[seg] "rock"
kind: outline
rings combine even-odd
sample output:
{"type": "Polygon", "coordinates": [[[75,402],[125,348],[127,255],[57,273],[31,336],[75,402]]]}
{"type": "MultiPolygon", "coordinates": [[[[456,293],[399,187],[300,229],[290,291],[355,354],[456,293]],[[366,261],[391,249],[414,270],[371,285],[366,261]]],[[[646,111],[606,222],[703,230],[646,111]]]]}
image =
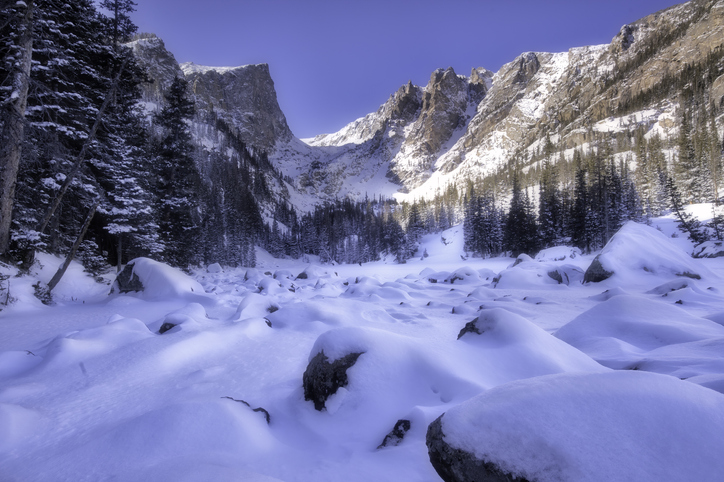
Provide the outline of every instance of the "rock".
{"type": "Polygon", "coordinates": [[[724,256],[724,243],[721,241],[715,241],[707,241],[696,246],[694,250],[693,257],[696,258],[716,258],[724,256]]]}
{"type": "Polygon", "coordinates": [[[159,330],[159,334],[163,334],[168,331],[177,326],[177,324],[172,323],[168,322],[164,322],[161,326],[159,330]]]}
{"type": "Polygon", "coordinates": [[[411,422],[409,420],[401,419],[396,422],[394,427],[385,437],[383,441],[376,449],[380,449],[385,447],[396,446],[400,444],[404,438],[405,434],[410,430],[411,426],[411,422]]]}
{"type": "Polygon", "coordinates": [[[445,442],[442,424],[443,414],[429,425],[426,437],[426,443],[431,463],[441,478],[446,482],[526,482],[526,479],[514,477],[510,474],[503,472],[500,468],[493,464],[479,459],[470,453],[450,446],[445,442]]]}
{"type": "Polygon", "coordinates": [[[601,255],[597,255],[585,273],[583,283],[594,282],[600,282],[605,280],[611,277],[615,272],[608,271],[603,267],[599,259],[601,255]]]}
{"type": "Polygon", "coordinates": [[[230,68],[218,68],[198,66],[192,63],[185,63],[180,65],[194,97],[198,111],[213,112],[230,126],[241,126],[235,132],[245,144],[269,153],[274,149],[277,142],[284,143],[291,141],[293,136],[278,102],[274,84],[267,64],[248,65],[230,68]]]}
{"type": "Polygon", "coordinates": [[[547,273],[550,278],[555,280],[560,284],[564,283],[563,282],[563,278],[560,272],[556,270],[552,270],[547,273]]]}
{"type": "Polygon", "coordinates": [[[529,52],[522,55],[517,59],[518,65],[518,71],[514,79],[514,83],[526,84],[533,78],[540,68],[541,65],[536,54],[532,52],[529,52]]]}
{"type": "Polygon", "coordinates": [[[328,358],[322,350],[314,356],[310,361],[303,375],[303,384],[305,400],[313,402],[316,410],[321,411],[326,410],[325,401],[341,387],[345,387],[348,383],[347,370],[355,364],[362,352],[358,353],[351,353],[330,363],[328,358]]]}
{"type": "Polygon", "coordinates": [[[128,263],[116,277],[116,282],[114,286],[114,290],[117,289],[119,293],[140,292],[144,292],[144,287],[141,281],[137,275],[133,270],[134,266],[134,263],[128,263]]]}
{"type": "Polygon", "coordinates": [[[479,335],[483,333],[477,326],[478,318],[477,318],[467,323],[463,329],[459,333],[457,338],[458,340],[463,336],[468,333],[473,333],[479,335]]]}

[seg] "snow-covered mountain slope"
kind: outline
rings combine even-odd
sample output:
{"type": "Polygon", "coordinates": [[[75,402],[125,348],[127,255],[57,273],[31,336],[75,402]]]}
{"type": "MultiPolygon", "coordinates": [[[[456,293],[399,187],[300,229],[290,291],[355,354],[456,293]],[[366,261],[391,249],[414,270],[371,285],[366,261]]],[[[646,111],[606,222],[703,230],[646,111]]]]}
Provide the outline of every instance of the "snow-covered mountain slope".
{"type": "MultiPolygon", "coordinates": [[[[145,59],[156,82],[146,89],[146,102],[159,102],[164,87],[176,75],[184,75],[190,83],[190,91],[196,101],[199,143],[211,148],[220,134],[214,120],[221,119],[250,149],[265,153],[277,174],[277,190],[302,211],[335,197],[350,196],[357,199],[379,195],[407,198],[431,197],[451,183],[461,185],[499,171],[516,155],[525,160],[533,153],[540,153],[548,139],[569,156],[576,147],[588,148],[595,132],[631,132],[641,125],[647,132],[671,136],[676,134],[678,99],[656,86],[682,72],[685,65],[698,65],[724,44],[724,0],[710,0],[685,3],[656,13],[621,28],[610,44],[575,48],[560,53],[526,52],[494,73],[477,67],[468,78],[457,74],[451,68],[435,70],[426,86],[404,85],[373,113],[354,121],[337,132],[303,140],[294,137],[279,106],[269,70],[265,64],[239,67],[204,67],[189,63],[177,67],[159,39],[143,39],[132,44],[135,52],[145,59]]],[[[711,101],[719,105],[724,95],[724,77],[712,82],[711,101]]]]}
{"type": "MultiPolygon", "coordinates": [[[[608,45],[573,48],[563,53],[524,53],[492,75],[485,70],[474,70],[468,81],[467,106],[464,97],[464,81],[449,69],[436,71],[425,88],[408,85],[399,91],[375,113],[355,121],[336,133],[319,136],[307,142],[314,147],[339,147],[345,154],[334,151],[335,162],[324,163],[322,154],[313,169],[320,180],[334,179],[321,190],[338,193],[336,186],[344,186],[345,160],[363,155],[378,172],[387,168],[387,177],[411,198],[433,195],[446,185],[486,176],[500,169],[518,152],[525,156],[542,148],[546,136],[563,149],[588,146],[592,139],[591,132],[619,132],[640,126],[664,134],[675,135],[677,102],[666,95],[651,95],[642,107],[628,108],[643,93],[657,86],[668,76],[678,74],[686,64],[695,65],[724,43],[724,1],[688,2],[651,15],[623,27],[608,45]],[[394,116],[394,106],[403,92],[416,92],[420,96],[410,105],[418,107],[412,118],[401,120],[394,116]],[[476,96],[471,93],[471,86],[480,86],[476,96]]],[[[724,78],[714,81],[711,100],[718,104],[724,95],[724,78]]],[[[289,150],[274,158],[280,166],[292,159],[299,166],[304,164],[289,150]]]]}

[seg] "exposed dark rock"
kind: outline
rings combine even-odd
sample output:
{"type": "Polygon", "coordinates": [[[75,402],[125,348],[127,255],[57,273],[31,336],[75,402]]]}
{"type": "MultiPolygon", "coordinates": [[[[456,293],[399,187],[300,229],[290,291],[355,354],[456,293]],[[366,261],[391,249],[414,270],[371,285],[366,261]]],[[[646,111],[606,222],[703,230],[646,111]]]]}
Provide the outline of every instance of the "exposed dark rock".
{"type": "Polygon", "coordinates": [[[525,479],[516,477],[503,471],[495,464],[478,459],[474,454],[452,447],[445,442],[442,427],[442,418],[444,414],[429,425],[426,437],[426,441],[430,461],[440,477],[446,482],[529,482],[525,479]]]}
{"type": "Polygon", "coordinates": [[[303,384],[305,400],[313,402],[316,410],[321,411],[326,409],[325,402],[332,394],[336,393],[339,388],[347,385],[348,381],[347,374],[347,370],[355,364],[358,358],[364,352],[358,353],[351,353],[330,363],[328,358],[322,350],[313,357],[303,375],[303,384]]]}
{"type": "Polygon", "coordinates": [[[409,420],[401,419],[396,422],[394,427],[385,437],[383,441],[376,449],[380,449],[385,447],[396,446],[400,444],[404,438],[405,434],[410,430],[411,426],[411,422],[409,420]]]}
{"type": "Polygon", "coordinates": [[[552,270],[547,273],[549,277],[561,284],[563,283],[563,278],[561,274],[561,273],[556,270],[552,270]]]}
{"type": "Polygon", "coordinates": [[[524,84],[531,80],[540,68],[540,63],[535,53],[529,52],[522,55],[517,59],[518,63],[518,71],[514,79],[514,83],[524,84]]]}
{"type": "Polygon", "coordinates": [[[457,338],[458,340],[464,335],[468,333],[473,333],[479,335],[483,333],[477,326],[478,318],[475,319],[467,323],[463,329],[459,333],[457,338]]]}
{"type": "Polygon", "coordinates": [[[593,260],[593,261],[589,267],[586,271],[584,275],[584,283],[593,282],[600,282],[605,280],[611,277],[614,273],[604,269],[599,259],[600,255],[593,260]]]}
{"type": "Polygon", "coordinates": [[[686,277],[697,280],[701,280],[701,276],[695,273],[685,272],[681,273],[677,273],[677,276],[686,277]]]}
{"type": "Polygon", "coordinates": [[[178,325],[173,323],[168,322],[164,322],[160,328],[159,330],[159,334],[163,334],[178,325]]]}
{"type": "Polygon", "coordinates": [[[307,275],[306,271],[304,271],[300,273],[299,274],[296,278],[296,280],[303,280],[308,279],[308,275],[307,275]]]}
{"type": "Polygon", "coordinates": [[[115,285],[120,293],[136,292],[140,292],[144,291],[144,287],[138,276],[133,271],[134,263],[128,263],[117,276],[115,285]]]}

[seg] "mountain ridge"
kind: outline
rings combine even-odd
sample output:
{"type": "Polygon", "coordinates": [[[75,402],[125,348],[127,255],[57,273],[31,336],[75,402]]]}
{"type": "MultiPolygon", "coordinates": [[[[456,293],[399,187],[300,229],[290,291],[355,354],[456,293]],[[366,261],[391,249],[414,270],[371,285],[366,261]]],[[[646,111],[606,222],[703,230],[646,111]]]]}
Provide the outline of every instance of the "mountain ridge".
{"type": "MultiPolygon", "coordinates": [[[[374,112],[357,119],[337,131],[302,140],[294,136],[279,105],[267,64],[233,67],[204,67],[189,63],[176,67],[187,79],[202,117],[211,113],[225,119],[251,148],[267,153],[270,162],[286,180],[295,201],[303,211],[327,200],[348,196],[359,200],[369,195],[395,196],[401,199],[430,198],[449,185],[460,184],[494,174],[514,157],[532,158],[547,138],[570,157],[574,148],[590,148],[593,132],[614,132],[621,129],[608,129],[613,123],[633,130],[638,123],[646,126],[647,134],[673,135],[679,101],[664,95],[655,96],[637,111],[636,121],[627,118],[626,106],[685,66],[698,63],[724,44],[724,1],[718,0],[688,2],[652,14],[621,27],[609,44],[575,47],[560,53],[524,52],[496,72],[474,67],[469,77],[459,75],[451,68],[434,70],[426,87],[405,83],[374,112]]],[[[719,77],[711,88],[712,101],[724,98],[724,78],[719,77]]],[[[167,65],[158,75],[168,76],[171,70],[167,65]]]]}

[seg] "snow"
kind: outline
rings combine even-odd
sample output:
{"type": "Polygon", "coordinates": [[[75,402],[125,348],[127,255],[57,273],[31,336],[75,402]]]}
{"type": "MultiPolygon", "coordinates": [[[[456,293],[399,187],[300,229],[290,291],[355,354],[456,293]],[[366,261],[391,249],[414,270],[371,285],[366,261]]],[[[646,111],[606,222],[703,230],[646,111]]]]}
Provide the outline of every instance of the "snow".
{"type": "MultiPolygon", "coordinates": [[[[147,289],[139,293],[110,293],[112,274],[99,284],[74,262],[54,292],[55,305],[45,307],[33,295],[33,282],[49,280],[63,260],[43,254],[25,277],[3,264],[0,272],[10,277],[0,284],[0,477],[12,480],[274,480],[295,481],[440,480],[429,460],[424,438],[428,425],[442,414],[446,429],[464,412],[467,423],[495,423],[495,432],[471,432],[461,423],[454,431],[457,442],[480,450],[488,435],[507,448],[520,436],[524,441],[505,453],[526,464],[525,447],[574,456],[555,466],[560,473],[588,466],[638,474],[645,469],[659,475],[663,469],[651,467],[654,457],[676,476],[690,472],[697,481],[720,470],[721,394],[724,389],[724,331],[723,258],[691,260],[691,246],[682,234],[673,239],[675,220],[663,217],[652,222],[661,228],[627,225],[602,258],[615,260],[618,274],[603,283],[581,283],[580,277],[596,255],[565,247],[549,248],[534,258],[464,258],[462,227],[423,237],[417,257],[399,265],[388,259],[362,265],[322,265],[313,255],[303,260],[277,259],[258,249],[256,269],[209,265],[188,274],[145,258],[133,260],[133,270],[147,289]],[[348,372],[349,383],[327,399],[325,412],[305,400],[301,381],[309,360],[322,351],[331,359],[362,352],[348,372]],[[376,449],[399,419],[411,420],[411,428],[399,446],[376,449]],[[694,263],[701,280],[676,275],[680,267],[694,263]],[[568,275],[567,285],[547,276],[552,270],[568,275]],[[9,281],[11,302],[4,306],[9,281]]],[[[651,480],[634,476],[607,480],[651,480]]],[[[561,461],[553,455],[534,460],[561,461]]]]}
{"type": "Polygon", "coordinates": [[[719,435],[724,428],[724,395],[669,376],[640,372],[615,371],[607,373],[555,375],[515,382],[493,389],[447,412],[442,420],[445,441],[454,447],[464,449],[500,466],[504,471],[536,481],[572,481],[585,482],[622,480],[651,481],[718,480],[724,468],[724,460],[720,455],[724,449],[724,439],[719,435]]]}
{"type": "Polygon", "coordinates": [[[652,227],[633,222],[627,222],[612,238],[603,249],[600,255],[599,260],[604,269],[627,280],[633,280],[640,278],[642,274],[662,274],[695,278],[704,275],[707,270],[698,260],[692,258],[663,233],[652,227]]]}
{"type": "Polygon", "coordinates": [[[209,72],[216,72],[222,75],[235,70],[240,69],[247,67],[247,65],[232,67],[218,67],[206,66],[198,65],[192,62],[188,62],[179,64],[180,69],[183,71],[184,75],[190,75],[196,73],[201,74],[205,74],[209,72]]]}

